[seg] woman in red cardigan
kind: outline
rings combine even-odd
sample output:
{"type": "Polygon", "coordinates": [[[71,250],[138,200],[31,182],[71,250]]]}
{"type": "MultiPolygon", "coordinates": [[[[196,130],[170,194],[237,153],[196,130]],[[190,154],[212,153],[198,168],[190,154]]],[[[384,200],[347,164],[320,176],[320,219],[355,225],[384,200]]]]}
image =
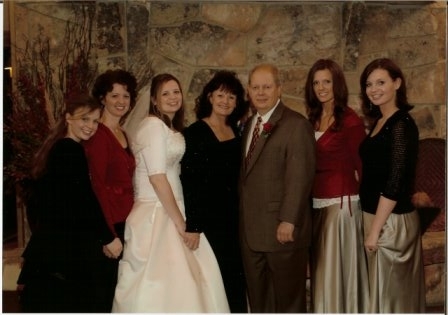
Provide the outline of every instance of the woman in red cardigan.
{"type": "Polygon", "coordinates": [[[308,74],[305,90],[309,120],[314,127],[317,147],[315,180],[313,190],[313,240],[311,258],[311,278],[313,311],[319,313],[358,313],[365,312],[368,299],[368,285],[365,281],[367,273],[363,247],[361,228],[362,224],[362,213],[358,207],[359,199],[358,192],[361,173],[361,162],[358,152],[359,146],[366,135],[363,122],[352,109],[347,106],[348,90],[342,69],[332,60],[320,59],[313,65],[308,74]]]}
{"type": "Polygon", "coordinates": [[[100,203],[104,216],[111,231],[115,236],[113,243],[102,249],[106,255],[104,259],[102,273],[98,275],[98,279],[104,288],[102,297],[104,299],[96,302],[104,307],[104,312],[111,312],[115,288],[117,282],[118,262],[122,252],[124,240],[124,228],[126,219],[133,205],[134,196],[132,180],[135,168],[135,160],[130,148],[128,139],[125,132],[121,127],[126,117],[135,104],[136,98],[136,78],[130,73],[123,70],[109,70],[97,77],[91,94],[103,105],[101,117],[97,132],[90,140],[85,143],[85,148],[88,161],[93,189],[100,203]]]}

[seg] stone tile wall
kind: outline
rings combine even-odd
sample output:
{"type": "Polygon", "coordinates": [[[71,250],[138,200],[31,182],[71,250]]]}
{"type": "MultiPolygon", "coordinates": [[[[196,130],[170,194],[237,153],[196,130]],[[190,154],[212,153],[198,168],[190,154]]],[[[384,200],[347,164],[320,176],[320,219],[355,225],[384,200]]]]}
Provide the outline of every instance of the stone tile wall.
{"type": "MultiPolygon", "coordinates": [[[[319,58],[332,58],[343,66],[350,88],[350,105],[360,113],[359,94],[359,76],[365,65],[374,58],[385,56],[393,58],[403,69],[407,78],[410,102],[416,106],[412,113],[418,123],[421,138],[432,137],[446,138],[446,2],[390,2],[277,1],[231,1],[151,1],[145,0],[42,2],[20,0],[12,5],[11,34],[14,50],[14,61],[26,62],[26,47],[36,51],[47,49],[48,64],[39,65],[40,60],[32,60],[41,71],[54,71],[48,82],[55,84],[49,100],[57,103],[64,91],[60,77],[54,74],[72,63],[69,54],[86,53],[93,70],[101,72],[109,68],[125,68],[137,75],[143,95],[153,75],[162,72],[171,72],[182,80],[187,110],[187,124],[195,120],[193,112],[194,100],[207,80],[217,69],[230,69],[236,71],[244,84],[247,82],[247,73],[255,65],[262,62],[272,62],[280,68],[284,82],[283,99],[287,105],[304,114],[304,85],[308,69],[319,58]],[[83,47],[69,42],[80,36],[83,47]]],[[[128,126],[131,130],[146,111],[146,103],[129,118],[128,126]]]]}

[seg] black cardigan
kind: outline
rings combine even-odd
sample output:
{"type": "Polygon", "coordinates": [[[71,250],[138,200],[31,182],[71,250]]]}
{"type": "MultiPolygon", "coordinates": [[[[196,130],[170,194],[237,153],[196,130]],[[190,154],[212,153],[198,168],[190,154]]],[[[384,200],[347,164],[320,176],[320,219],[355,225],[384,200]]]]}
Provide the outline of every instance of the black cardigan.
{"type": "Polygon", "coordinates": [[[360,187],[360,198],[362,210],[374,214],[376,213],[377,206],[381,195],[397,202],[392,212],[396,214],[411,212],[413,208],[411,201],[411,196],[413,192],[418,149],[418,141],[419,137],[417,127],[414,121],[407,111],[398,110],[386,122],[382,128],[375,136],[371,137],[371,134],[375,126],[360,146],[360,153],[363,165],[362,177],[360,187]]]}

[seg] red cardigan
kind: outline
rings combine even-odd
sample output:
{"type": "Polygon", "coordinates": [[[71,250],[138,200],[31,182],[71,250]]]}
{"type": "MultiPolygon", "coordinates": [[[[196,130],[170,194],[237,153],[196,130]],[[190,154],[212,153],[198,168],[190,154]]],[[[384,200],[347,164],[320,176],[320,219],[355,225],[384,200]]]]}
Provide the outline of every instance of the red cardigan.
{"type": "Polygon", "coordinates": [[[351,108],[347,108],[343,117],[343,123],[341,131],[332,131],[329,127],[317,141],[316,174],[313,189],[313,198],[333,198],[342,196],[358,194],[359,188],[359,183],[355,177],[355,169],[361,179],[362,173],[362,168],[361,161],[358,150],[360,144],[366,136],[365,128],[363,122],[355,112],[351,108]]]}
{"type": "Polygon", "coordinates": [[[113,224],[124,222],[132,208],[134,197],[132,180],[135,168],[135,159],[129,148],[124,149],[109,129],[104,125],[100,123],[97,131],[93,137],[87,141],[83,141],[88,161],[93,189],[99,201],[106,220],[109,227],[116,237],[117,235],[113,224]]]}

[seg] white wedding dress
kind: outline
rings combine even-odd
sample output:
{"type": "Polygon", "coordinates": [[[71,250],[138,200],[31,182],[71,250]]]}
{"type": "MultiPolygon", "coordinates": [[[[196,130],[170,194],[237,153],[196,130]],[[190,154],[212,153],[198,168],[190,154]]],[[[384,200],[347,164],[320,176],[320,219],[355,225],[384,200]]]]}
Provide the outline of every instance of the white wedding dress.
{"type": "Polygon", "coordinates": [[[122,259],[119,264],[119,272],[112,312],[139,312],[176,313],[180,312],[195,313],[207,312],[220,313],[228,313],[229,309],[218,264],[209,243],[203,234],[200,235],[200,247],[193,252],[185,246],[172,221],[168,216],[149,181],[151,175],[165,173],[170,184],[179,208],[185,217],[182,189],[179,175],[181,159],[185,150],[185,142],[181,133],[172,131],[157,117],[147,117],[140,124],[132,145],[137,165],[134,178],[135,200],[133,208],[126,221],[124,250],[122,259]]]}

